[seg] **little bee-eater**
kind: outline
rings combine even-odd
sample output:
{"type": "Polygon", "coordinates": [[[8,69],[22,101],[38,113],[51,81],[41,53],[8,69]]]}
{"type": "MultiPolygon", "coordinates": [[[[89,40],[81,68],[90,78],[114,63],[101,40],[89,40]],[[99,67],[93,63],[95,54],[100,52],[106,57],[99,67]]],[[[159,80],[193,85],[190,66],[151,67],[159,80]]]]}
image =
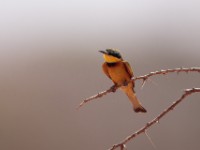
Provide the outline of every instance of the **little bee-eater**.
{"type": "Polygon", "coordinates": [[[131,68],[131,67],[127,61],[124,61],[121,55],[118,50],[114,49],[108,49],[104,50],[100,50],[99,52],[103,53],[103,57],[105,61],[102,66],[104,73],[112,80],[115,85],[120,86],[121,89],[128,97],[133,106],[134,111],[137,112],[143,112],[143,113],[147,112],[146,110],[141,104],[137,98],[134,89],[134,81],[131,81],[131,79],[134,75],[133,76],[133,71],[131,68]]]}

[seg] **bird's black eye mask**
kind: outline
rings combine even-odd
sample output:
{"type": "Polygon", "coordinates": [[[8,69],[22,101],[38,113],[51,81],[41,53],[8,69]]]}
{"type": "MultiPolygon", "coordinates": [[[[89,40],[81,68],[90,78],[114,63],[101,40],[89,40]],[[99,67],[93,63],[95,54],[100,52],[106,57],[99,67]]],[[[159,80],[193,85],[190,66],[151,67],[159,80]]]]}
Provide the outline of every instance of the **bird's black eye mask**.
{"type": "Polygon", "coordinates": [[[107,54],[118,58],[121,59],[122,57],[120,53],[111,49],[106,49],[107,54]]]}

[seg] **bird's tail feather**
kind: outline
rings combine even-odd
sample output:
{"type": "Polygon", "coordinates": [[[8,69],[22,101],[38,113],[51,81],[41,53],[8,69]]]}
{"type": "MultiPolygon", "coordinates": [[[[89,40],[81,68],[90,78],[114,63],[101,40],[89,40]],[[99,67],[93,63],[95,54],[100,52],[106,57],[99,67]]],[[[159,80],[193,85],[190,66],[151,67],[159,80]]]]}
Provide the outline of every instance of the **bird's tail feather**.
{"type": "Polygon", "coordinates": [[[143,113],[148,112],[146,110],[141,104],[137,98],[136,95],[132,89],[128,88],[124,89],[124,91],[128,97],[133,106],[133,109],[136,113],[141,112],[143,113]]]}

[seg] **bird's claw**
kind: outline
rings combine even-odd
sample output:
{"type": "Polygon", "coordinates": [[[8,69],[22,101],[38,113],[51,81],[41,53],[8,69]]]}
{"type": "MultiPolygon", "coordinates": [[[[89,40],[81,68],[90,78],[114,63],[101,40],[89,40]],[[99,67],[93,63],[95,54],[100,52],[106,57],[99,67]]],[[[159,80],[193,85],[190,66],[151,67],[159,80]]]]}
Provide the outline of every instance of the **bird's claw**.
{"type": "Polygon", "coordinates": [[[110,88],[112,92],[115,92],[117,88],[117,87],[118,86],[114,85],[110,88]]]}
{"type": "Polygon", "coordinates": [[[123,86],[127,86],[128,84],[128,82],[126,81],[124,81],[123,86]]]}

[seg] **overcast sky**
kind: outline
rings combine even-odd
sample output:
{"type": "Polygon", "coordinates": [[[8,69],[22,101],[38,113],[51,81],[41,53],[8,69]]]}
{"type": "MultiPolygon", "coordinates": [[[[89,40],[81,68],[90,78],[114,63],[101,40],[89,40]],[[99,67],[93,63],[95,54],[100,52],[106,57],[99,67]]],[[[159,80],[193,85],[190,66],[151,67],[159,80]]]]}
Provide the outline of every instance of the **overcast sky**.
{"type": "Polygon", "coordinates": [[[4,1],[0,1],[0,27],[1,51],[4,49],[14,50],[14,49],[9,47],[15,45],[15,50],[22,45],[33,43],[36,44],[66,45],[70,46],[65,51],[74,50],[78,50],[75,45],[82,45],[82,48],[89,51],[88,42],[98,49],[107,46],[125,48],[122,45],[138,44],[139,42],[144,43],[151,40],[168,42],[166,41],[182,43],[194,47],[189,49],[197,52],[195,46],[199,48],[200,24],[200,2],[197,0],[116,0],[103,0],[99,1],[95,0],[64,0],[17,0],[8,0],[4,1]]]}

